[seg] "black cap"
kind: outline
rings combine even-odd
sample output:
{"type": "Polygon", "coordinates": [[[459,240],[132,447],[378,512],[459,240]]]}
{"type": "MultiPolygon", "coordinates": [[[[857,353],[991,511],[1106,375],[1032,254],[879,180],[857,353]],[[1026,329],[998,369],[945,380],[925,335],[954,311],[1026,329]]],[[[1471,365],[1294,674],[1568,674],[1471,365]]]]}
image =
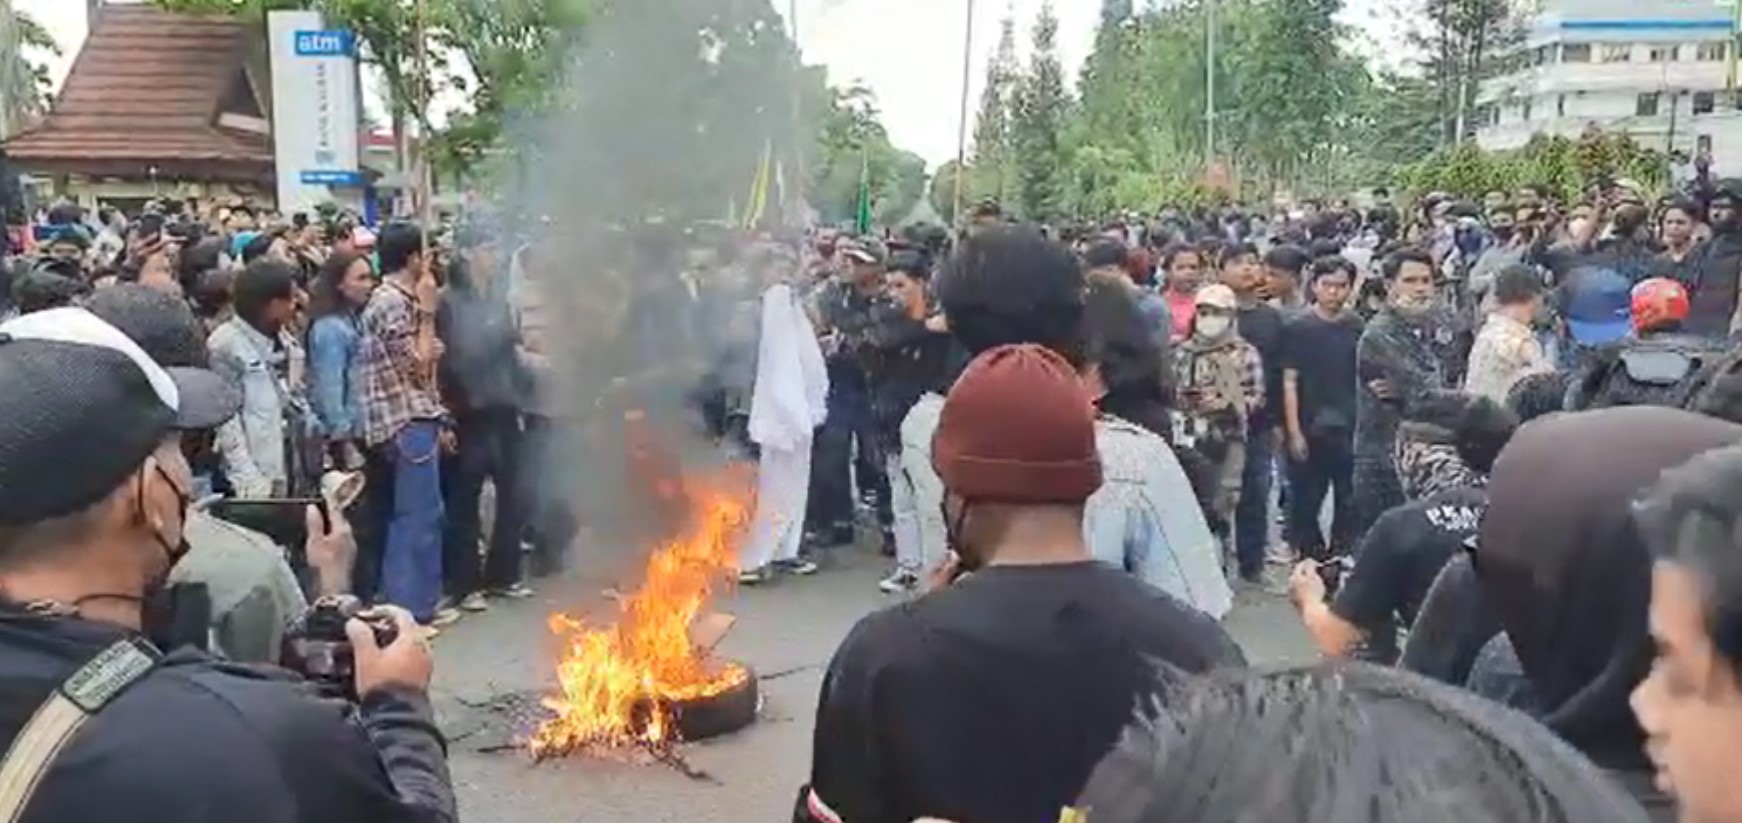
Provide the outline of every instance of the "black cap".
{"type": "Polygon", "coordinates": [[[203,327],[186,302],[165,291],[136,283],[122,283],[96,291],[82,303],[86,309],[130,338],[156,363],[166,368],[208,368],[210,357],[203,327]]]}
{"type": "Polygon", "coordinates": [[[65,308],[32,313],[0,325],[0,525],[26,525],[79,512],[115,490],[165,439],[177,430],[210,428],[234,415],[240,396],[218,376],[204,369],[162,368],[122,332],[85,309],[65,308]]]}

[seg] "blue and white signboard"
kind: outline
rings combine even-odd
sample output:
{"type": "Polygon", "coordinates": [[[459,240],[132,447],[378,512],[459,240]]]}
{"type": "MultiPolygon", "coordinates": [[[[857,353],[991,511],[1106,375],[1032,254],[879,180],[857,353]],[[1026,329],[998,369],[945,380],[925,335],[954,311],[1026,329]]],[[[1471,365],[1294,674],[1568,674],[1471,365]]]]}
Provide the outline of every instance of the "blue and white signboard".
{"type": "Polygon", "coordinates": [[[359,149],[361,114],[356,36],[348,30],[325,28],[320,13],[312,11],[274,11],[267,16],[271,50],[273,131],[279,209],[282,213],[311,212],[324,202],[359,203],[364,179],[360,166],[359,149]]]}

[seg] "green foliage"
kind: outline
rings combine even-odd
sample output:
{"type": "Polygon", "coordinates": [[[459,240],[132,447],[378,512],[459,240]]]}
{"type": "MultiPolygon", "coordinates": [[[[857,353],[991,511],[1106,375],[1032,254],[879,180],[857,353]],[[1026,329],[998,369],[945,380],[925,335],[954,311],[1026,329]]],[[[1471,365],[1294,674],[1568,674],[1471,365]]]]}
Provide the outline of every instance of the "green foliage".
{"type": "Polygon", "coordinates": [[[1662,192],[1668,184],[1668,159],[1663,153],[1644,147],[1625,135],[1592,132],[1576,140],[1563,137],[1538,136],[1523,148],[1512,152],[1484,152],[1469,142],[1435,154],[1400,170],[1397,179],[1403,189],[1416,197],[1436,190],[1475,199],[1490,191],[1512,192],[1525,185],[1542,186],[1562,202],[1578,202],[1590,187],[1603,180],[1630,179],[1653,191],[1662,192]]]}
{"type": "MultiPolygon", "coordinates": [[[[1012,121],[1017,89],[1021,74],[1016,55],[1015,20],[1006,16],[1001,23],[1001,36],[993,58],[987,67],[987,75],[975,128],[970,178],[964,182],[964,199],[972,201],[993,198],[1003,202],[1015,188],[1016,159],[1012,121]]],[[[950,215],[954,207],[954,167],[951,168],[952,179],[943,203],[932,200],[940,214],[950,215]]]]}
{"type": "Polygon", "coordinates": [[[1435,121],[1439,145],[1451,145],[1471,131],[1476,108],[1475,100],[1480,84],[1504,70],[1504,62],[1500,57],[1522,37],[1523,31],[1519,16],[1530,4],[1516,0],[1421,0],[1422,7],[1414,39],[1416,47],[1427,57],[1420,66],[1435,92],[1435,121]],[[1459,134],[1460,120],[1466,134],[1459,134]]]}
{"type": "Polygon", "coordinates": [[[925,162],[921,157],[893,146],[881,121],[874,95],[861,85],[842,90],[828,89],[826,104],[821,110],[814,154],[818,161],[807,187],[809,203],[825,221],[839,223],[851,220],[856,209],[861,175],[868,172],[871,183],[874,215],[878,223],[889,224],[898,221],[911,211],[926,191],[925,162]]]}
{"type": "Polygon", "coordinates": [[[1060,179],[1066,158],[1061,155],[1062,133],[1072,102],[1065,89],[1062,66],[1057,51],[1058,20],[1048,0],[1044,3],[1033,28],[1032,55],[1029,69],[1018,82],[1010,120],[1012,144],[1018,182],[1018,214],[1035,219],[1050,219],[1059,213],[1064,205],[1060,198],[1060,179]]]}
{"type": "Polygon", "coordinates": [[[0,137],[6,136],[46,110],[52,85],[45,63],[32,59],[31,50],[58,56],[61,52],[59,46],[43,27],[29,15],[14,10],[10,2],[0,4],[0,101],[4,101],[0,116],[0,137]]]}
{"type": "MultiPolygon", "coordinates": [[[[998,60],[988,78],[972,165],[965,179],[968,199],[1014,190],[1015,202],[1005,204],[1026,217],[1045,218],[1066,213],[1091,218],[1122,209],[1151,210],[1164,201],[1201,200],[1209,195],[1204,188],[1206,82],[1210,62],[1205,29],[1210,20],[1205,2],[1156,4],[1139,13],[1128,0],[1102,0],[1102,24],[1078,85],[1080,99],[1074,101],[1055,85],[1057,59],[1047,60],[1056,25],[1045,11],[1035,25],[1035,59],[1016,83],[1016,93],[1004,109],[990,90],[998,86],[998,60]],[[1005,144],[1016,157],[1020,179],[1011,187],[994,139],[1002,128],[987,121],[1001,112],[1010,111],[1010,138],[1005,144]]],[[[1270,189],[1340,185],[1350,176],[1371,171],[1368,143],[1378,133],[1392,128],[1391,108],[1380,103],[1379,88],[1359,60],[1338,45],[1345,39],[1335,19],[1342,0],[1216,0],[1217,157],[1247,183],[1244,196],[1268,196],[1270,189]]],[[[954,169],[949,169],[951,186],[933,186],[933,201],[946,214],[946,188],[953,190],[954,169]]]]}

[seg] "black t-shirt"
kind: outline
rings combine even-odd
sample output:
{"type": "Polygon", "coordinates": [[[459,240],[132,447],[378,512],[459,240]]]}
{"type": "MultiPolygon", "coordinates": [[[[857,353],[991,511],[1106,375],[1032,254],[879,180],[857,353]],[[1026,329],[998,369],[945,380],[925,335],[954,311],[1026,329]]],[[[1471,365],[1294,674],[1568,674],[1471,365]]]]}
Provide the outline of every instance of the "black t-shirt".
{"type": "Polygon", "coordinates": [[[815,732],[809,805],[823,804],[840,819],[854,823],[905,823],[922,817],[1003,823],[1054,823],[1148,697],[1169,678],[1245,663],[1238,648],[1214,620],[1118,570],[1086,561],[1068,565],[988,568],[950,587],[863,618],[837,650],[821,689],[815,732]]]}
{"type": "Polygon", "coordinates": [[[1263,406],[1252,416],[1249,428],[1254,432],[1267,431],[1280,423],[1282,382],[1284,319],[1281,311],[1265,302],[1238,309],[1237,326],[1239,335],[1258,351],[1265,377],[1263,406]]]}
{"type": "Polygon", "coordinates": [[[1297,382],[1300,403],[1299,414],[1303,433],[1312,436],[1331,436],[1352,437],[1356,416],[1356,398],[1358,390],[1356,356],[1363,325],[1357,314],[1346,312],[1334,319],[1326,320],[1314,311],[1309,310],[1290,317],[1284,328],[1283,368],[1298,371],[1297,382]]]}
{"type": "Polygon", "coordinates": [[[1502,631],[1499,619],[1490,606],[1468,553],[1461,553],[1449,559],[1431,587],[1412,624],[1398,663],[1400,667],[1454,686],[1466,687],[1473,667],[1484,646],[1502,631]]]}
{"type": "Polygon", "coordinates": [[[1367,638],[1366,658],[1388,663],[1397,658],[1396,628],[1412,624],[1428,592],[1446,563],[1461,552],[1466,542],[1477,533],[1489,500],[1485,491],[1461,487],[1398,506],[1382,514],[1360,544],[1354,566],[1330,606],[1333,613],[1362,629],[1367,638]]]}

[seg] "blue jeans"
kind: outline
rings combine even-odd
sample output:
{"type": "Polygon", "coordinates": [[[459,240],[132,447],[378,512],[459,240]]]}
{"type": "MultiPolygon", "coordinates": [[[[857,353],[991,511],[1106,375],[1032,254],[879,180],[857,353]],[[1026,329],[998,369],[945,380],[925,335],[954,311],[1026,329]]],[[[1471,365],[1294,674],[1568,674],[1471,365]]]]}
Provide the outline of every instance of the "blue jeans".
{"type": "Polygon", "coordinates": [[[442,532],[444,513],[440,468],[439,422],[419,419],[407,424],[396,434],[388,449],[393,471],[393,502],[381,572],[381,594],[386,601],[407,609],[422,623],[433,618],[443,591],[443,549],[442,532]]]}
{"type": "Polygon", "coordinates": [[[1262,573],[1265,561],[1265,550],[1269,542],[1271,522],[1270,511],[1272,482],[1275,458],[1275,446],[1271,429],[1252,431],[1247,440],[1240,495],[1235,511],[1235,548],[1239,571],[1242,576],[1251,579],[1262,573]]]}

